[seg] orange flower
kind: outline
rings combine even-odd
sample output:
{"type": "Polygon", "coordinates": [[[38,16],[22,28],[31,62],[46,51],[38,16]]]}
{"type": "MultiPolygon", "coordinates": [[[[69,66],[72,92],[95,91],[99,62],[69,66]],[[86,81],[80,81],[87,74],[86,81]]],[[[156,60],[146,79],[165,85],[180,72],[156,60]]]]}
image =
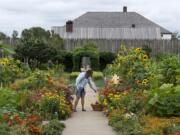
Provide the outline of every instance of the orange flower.
{"type": "Polygon", "coordinates": [[[35,127],[34,126],[34,131],[37,135],[39,132],[39,128],[35,127]]]}
{"type": "Polygon", "coordinates": [[[8,121],[9,120],[9,116],[10,115],[6,114],[3,116],[3,120],[8,121]]]}
{"type": "Polygon", "coordinates": [[[136,80],[135,83],[139,85],[140,83],[141,85],[141,80],[136,80]]]}

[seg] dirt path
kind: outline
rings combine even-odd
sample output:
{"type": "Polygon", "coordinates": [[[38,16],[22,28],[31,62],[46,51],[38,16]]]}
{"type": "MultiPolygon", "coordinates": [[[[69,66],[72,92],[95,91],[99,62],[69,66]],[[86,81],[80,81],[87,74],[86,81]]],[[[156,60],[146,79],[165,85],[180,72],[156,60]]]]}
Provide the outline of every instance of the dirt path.
{"type": "Polygon", "coordinates": [[[63,123],[67,124],[66,125],[66,127],[64,131],[63,130],[63,135],[115,135],[115,133],[108,125],[108,121],[106,117],[104,116],[102,112],[96,112],[92,111],[90,104],[95,102],[97,99],[96,95],[93,91],[88,88],[87,87],[86,94],[86,108],[87,112],[82,112],[81,110],[80,101],[78,107],[77,112],[73,113],[72,117],[63,123]]]}

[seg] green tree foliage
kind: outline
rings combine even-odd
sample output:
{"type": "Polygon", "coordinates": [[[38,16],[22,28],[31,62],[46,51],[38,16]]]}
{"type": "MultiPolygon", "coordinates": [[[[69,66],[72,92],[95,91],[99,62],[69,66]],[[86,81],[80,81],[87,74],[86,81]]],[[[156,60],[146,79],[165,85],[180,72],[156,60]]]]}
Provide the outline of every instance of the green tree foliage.
{"type": "Polygon", "coordinates": [[[90,43],[87,43],[83,46],[85,47],[75,49],[73,53],[73,70],[75,71],[79,71],[81,67],[81,61],[82,57],[90,57],[91,62],[91,66],[93,70],[98,70],[99,68],[99,52],[96,45],[94,43],[88,42],[90,43]]]}
{"type": "Polygon", "coordinates": [[[2,32],[0,32],[0,40],[6,39],[7,37],[7,35],[2,32]]]}
{"type": "Polygon", "coordinates": [[[159,67],[160,74],[162,75],[161,80],[161,84],[166,83],[170,83],[176,85],[178,84],[178,79],[179,77],[177,76],[180,76],[180,69],[179,71],[180,63],[180,59],[178,55],[170,54],[163,54],[165,55],[158,56],[157,60],[160,62],[159,67]]]}
{"type": "Polygon", "coordinates": [[[112,63],[115,59],[117,57],[115,53],[107,52],[100,52],[100,69],[103,70],[105,69],[107,64],[112,64],[112,63]]]}
{"type": "Polygon", "coordinates": [[[12,34],[12,38],[15,39],[17,39],[18,35],[18,31],[14,30],[12,34]]]}
{"type": "Polygon", "coordinates": [[[153,90],[149,91],[149,95],[148,99],[147,108],[148,112],[158,116],[165,117],[180,116],[180,109],[179,105],[180,101],[180,86],[175,86],[174,88],[173,84],[163,84],[160,88],[152,89],[153,90]]]}
{"type": "Polygon", "coordinates": [[[21,37],[21,43],[16,49],[16,57],[21,60],[27,59],[33,61],[35,61],[41,64],[43,63],[47,63],[50,60],[54,62],[59,61],[59,59],[55,59],[60,56],[56,56],[61,54],[60,49],[62,49],[63,40],[57,35],[49,31],[44,30],[43,28],[38,27],[34,27],[32,28],[23,30],[21,37]]]}

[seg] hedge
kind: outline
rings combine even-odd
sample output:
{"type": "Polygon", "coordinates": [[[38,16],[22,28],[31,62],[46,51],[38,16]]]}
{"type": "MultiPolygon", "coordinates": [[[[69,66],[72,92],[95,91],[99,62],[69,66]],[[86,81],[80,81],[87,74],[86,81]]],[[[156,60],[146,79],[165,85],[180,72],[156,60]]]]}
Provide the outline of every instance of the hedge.
{"type": "Polygon", "coordinates": [[[109,52],[100,52],[100,69],[101,71],[105,69],[107,64],[112,64],[112,63],[115,59],[117,56],[115,53],[109,52]]]}
{"type": "Polygon", "coordinates": [[[87,43],[84,47],[75,49],[73,53],[73,71],[80,71],[81,65],[81,61],[83,57],[90,57],[91,65],[92,69],[95,70],[99,70],[99,53],[97,47],[96,48],[95,44],[91,43],[87,43]]]}
{"type": "Polygon", "coordinates": [[[64,55],[63,63],[62,63],[65,67],[65,71],[68,72],[72,72],[73,66],[73,53],[71,52],[65,52],[64,55]]]}

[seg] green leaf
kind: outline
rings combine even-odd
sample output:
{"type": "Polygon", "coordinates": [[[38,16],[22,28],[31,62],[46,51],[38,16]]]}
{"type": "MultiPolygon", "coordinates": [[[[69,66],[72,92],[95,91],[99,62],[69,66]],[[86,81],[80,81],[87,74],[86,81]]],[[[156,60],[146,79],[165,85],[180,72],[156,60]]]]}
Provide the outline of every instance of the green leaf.
{"type": "Polygon", "coordinates": [[[159,94],[155,93],[153,98],[150,99],[148,103],[151,105],[154,105],[158,100],[158,95],[159,94]]]}

